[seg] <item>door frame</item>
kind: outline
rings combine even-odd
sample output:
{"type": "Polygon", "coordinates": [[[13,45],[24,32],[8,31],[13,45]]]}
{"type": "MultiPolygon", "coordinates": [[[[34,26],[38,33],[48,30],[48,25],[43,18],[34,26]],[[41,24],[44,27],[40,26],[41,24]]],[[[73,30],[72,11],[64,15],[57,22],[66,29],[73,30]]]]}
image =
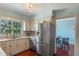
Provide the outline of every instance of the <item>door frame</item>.
{"type": "Polygon", "coordinates": [[[78,26],[77,22],[78,18],[78,14],[74,14],[76,15],[63,16],[56,16],[56,20],[59,19],[67,18],[74,17],[74,25],[75,37],[74,42],[75,40],[74,45],[74,56],[77,55],[78,50],[77,52],[77,46],[78,34],[78,26]]]}

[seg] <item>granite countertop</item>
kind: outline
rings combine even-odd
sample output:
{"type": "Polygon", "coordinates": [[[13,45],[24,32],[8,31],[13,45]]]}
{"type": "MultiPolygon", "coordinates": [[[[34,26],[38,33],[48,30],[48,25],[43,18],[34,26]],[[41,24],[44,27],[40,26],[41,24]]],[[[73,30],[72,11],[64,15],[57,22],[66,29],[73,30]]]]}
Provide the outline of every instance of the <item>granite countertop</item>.
{"type": "Polygon", "coordinates": [[[23,37],[16,38],[4,39],[0,39],[0,42],[4,41],[8,41],[15,40],[22,39],[31,38],[27,36],[21,36],[23,37]]]}
{"type": "Polygon", "coordinates": [[[0,56],[7,56],[5,53],[1,48],[0,46],[0,56]]]}

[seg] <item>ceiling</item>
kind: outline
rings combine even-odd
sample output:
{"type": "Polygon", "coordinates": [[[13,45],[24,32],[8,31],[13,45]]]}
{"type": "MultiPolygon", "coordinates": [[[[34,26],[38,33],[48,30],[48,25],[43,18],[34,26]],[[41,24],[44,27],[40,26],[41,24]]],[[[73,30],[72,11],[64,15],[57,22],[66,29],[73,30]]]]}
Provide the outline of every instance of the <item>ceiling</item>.
{"type": "Polygon", "coordinates": [[[45,13],[49,14],[53,11],[51,10],[58,10],[65,9],[69,8],[78,7],[79,5],[78,3],[35,3],[35,9],[31,11],[33,12],[29,12],[25,6],[25,3],[0,3],[0,9],[2,9],[9,10],[14,12],[25,16],[26,18],[27,14],[29,16],[35,16],[40,15],[45,13]]]}

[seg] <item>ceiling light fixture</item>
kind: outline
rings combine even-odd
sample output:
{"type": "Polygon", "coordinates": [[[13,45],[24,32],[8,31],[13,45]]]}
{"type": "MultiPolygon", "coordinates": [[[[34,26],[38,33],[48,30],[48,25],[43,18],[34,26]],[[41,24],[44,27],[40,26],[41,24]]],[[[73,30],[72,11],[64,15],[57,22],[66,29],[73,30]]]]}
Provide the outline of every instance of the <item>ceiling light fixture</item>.
{"type": "Polygon", "coordinates": [[[33,3],[26,3],[25,6],[28,10],[30,12],[32,12],[35,8],[35,4],[33,3]]]}

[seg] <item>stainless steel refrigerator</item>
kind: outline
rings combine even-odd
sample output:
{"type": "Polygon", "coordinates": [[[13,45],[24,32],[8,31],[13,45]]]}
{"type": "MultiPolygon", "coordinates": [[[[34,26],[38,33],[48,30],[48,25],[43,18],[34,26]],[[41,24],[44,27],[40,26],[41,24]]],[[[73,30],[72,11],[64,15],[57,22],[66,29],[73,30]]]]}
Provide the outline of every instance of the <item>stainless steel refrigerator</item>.
{"type": "Polygon", "coordinates": [[[37,53],[41,54],[39,55],[48,56],[52,56],[55,52],[55,31],[56,33],[55,28],[55,24],[49,23],[39,23],[38,26],[39,36],[38,34],[38,39],[36,39],[36,49],[37,53]]]}

